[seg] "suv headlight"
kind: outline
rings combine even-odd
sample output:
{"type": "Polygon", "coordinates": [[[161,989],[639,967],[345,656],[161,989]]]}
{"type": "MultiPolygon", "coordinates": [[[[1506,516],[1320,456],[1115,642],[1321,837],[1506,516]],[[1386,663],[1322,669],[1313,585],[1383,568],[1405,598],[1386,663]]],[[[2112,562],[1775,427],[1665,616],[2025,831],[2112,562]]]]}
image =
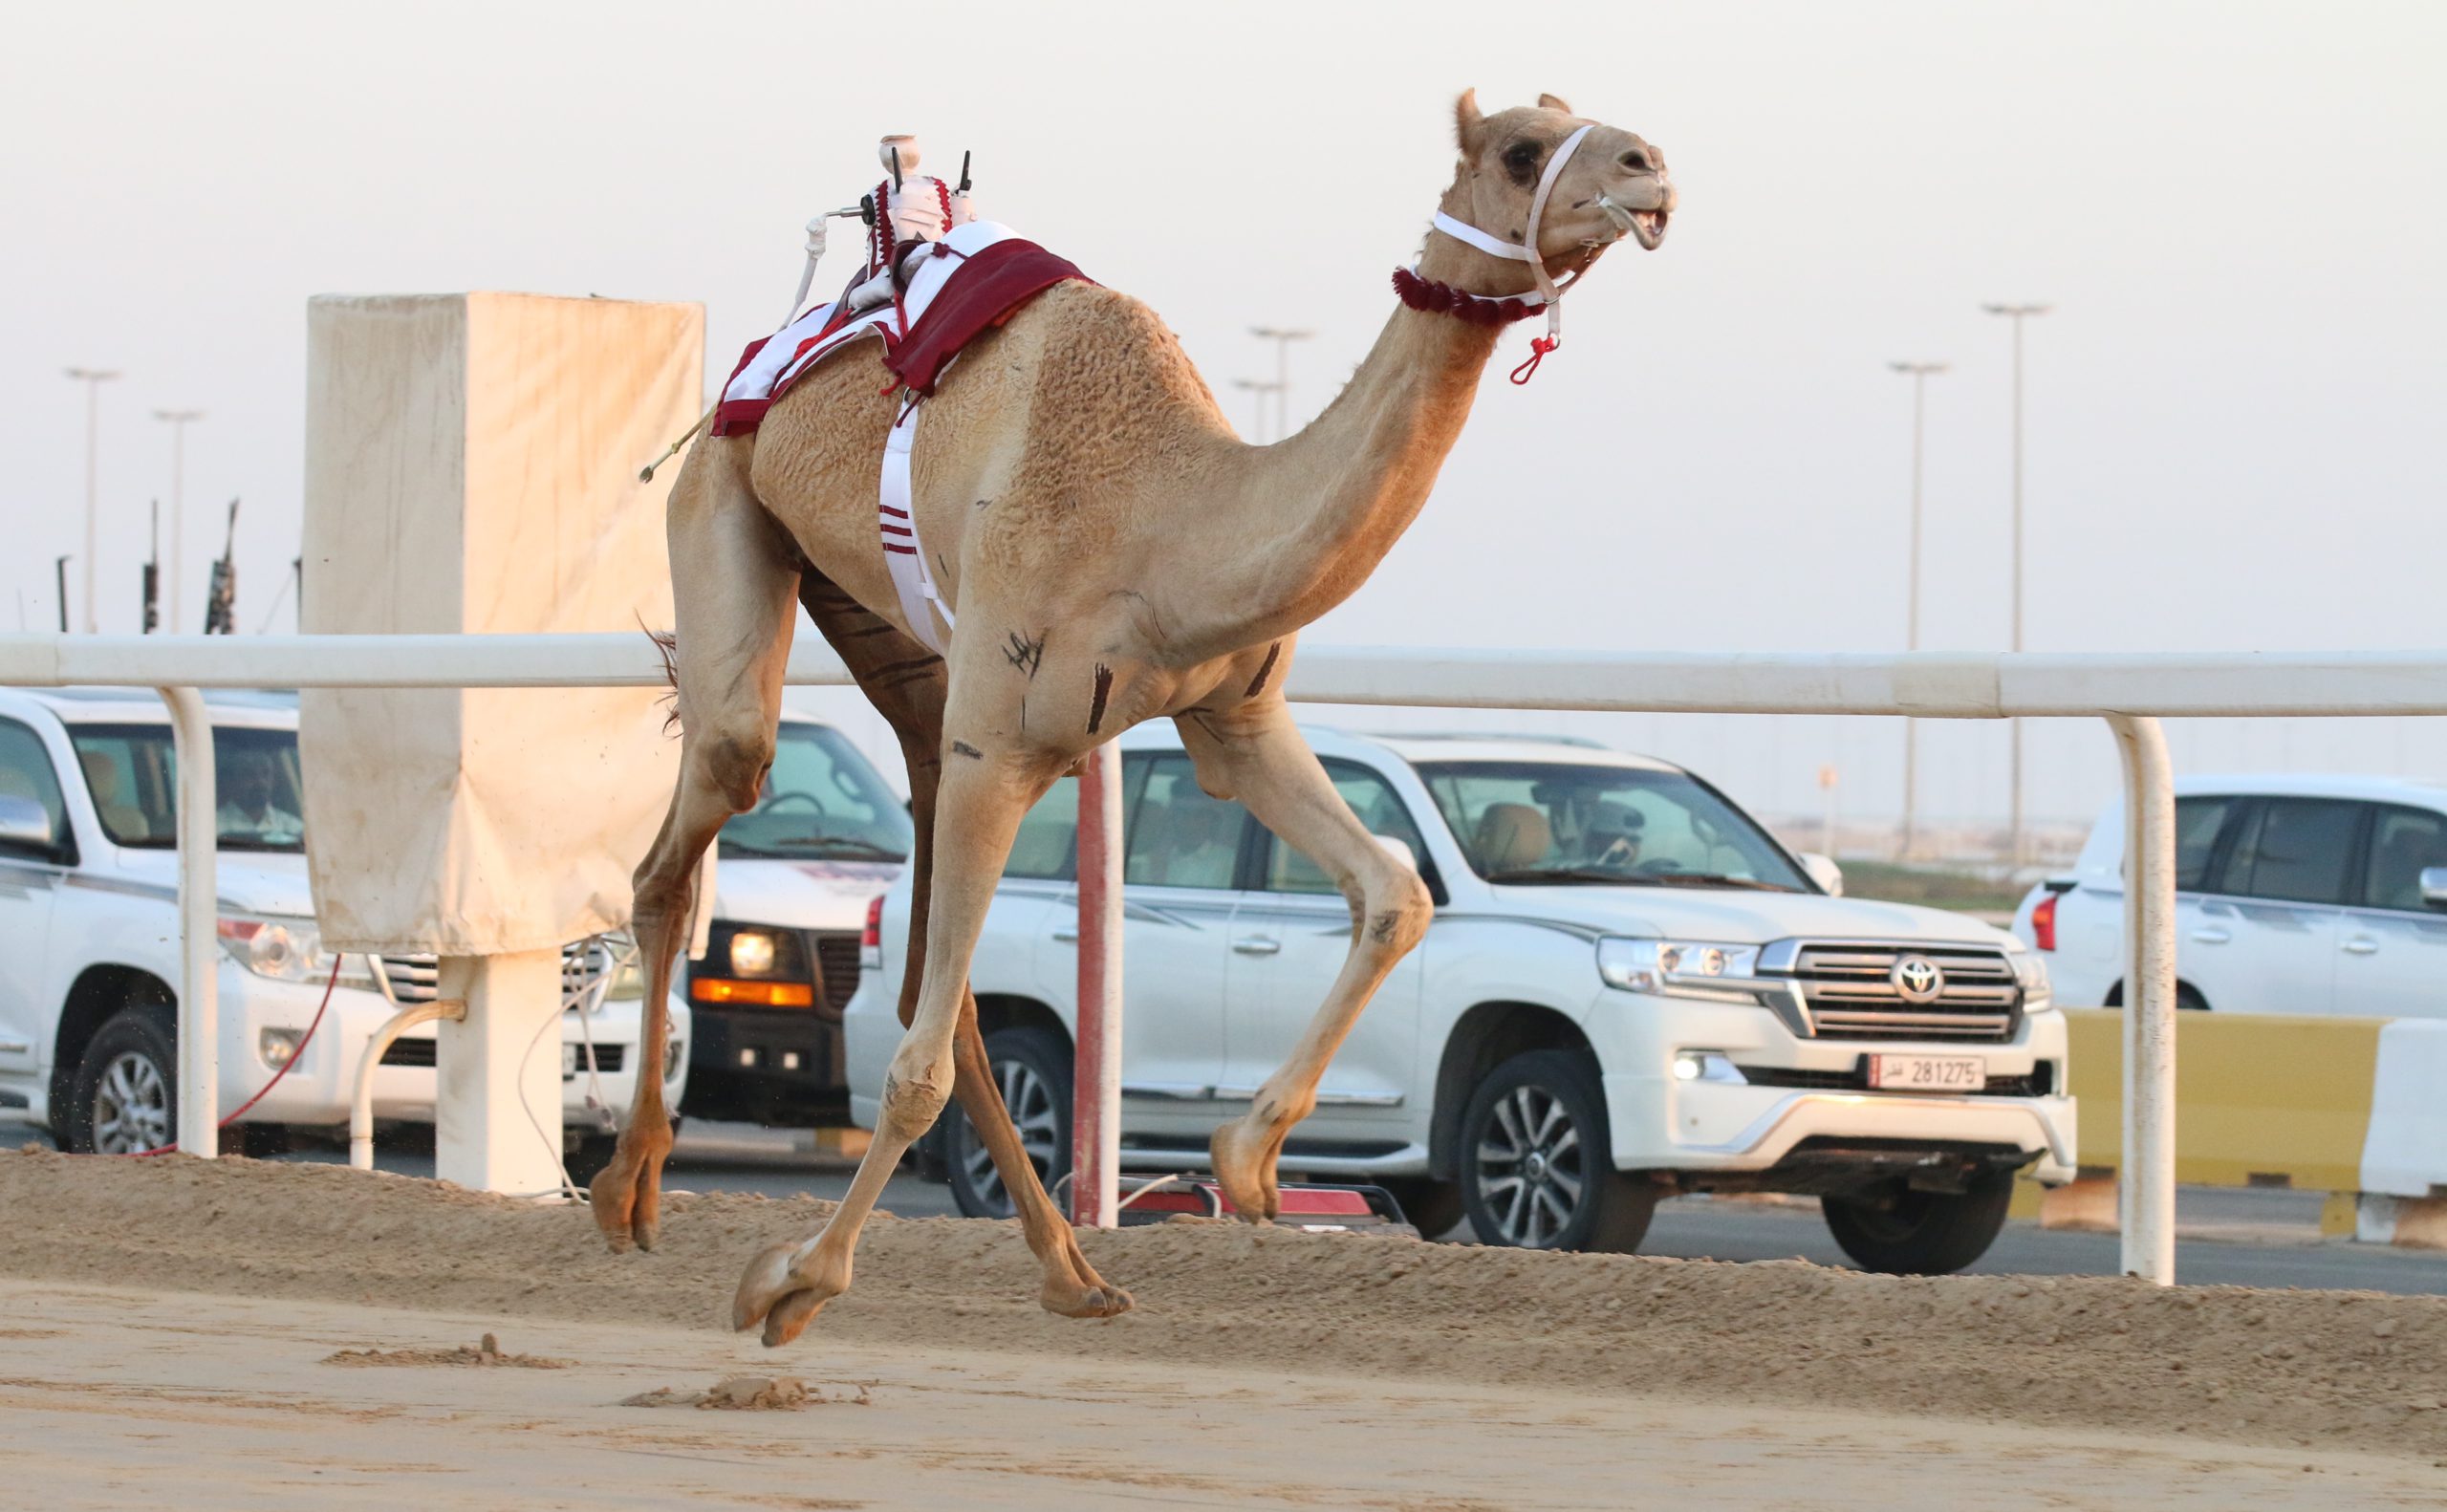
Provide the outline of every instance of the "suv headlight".
{"type": "MultiPolygon", "coordinates": [[[[222,917],[217,920],[216,935],[227,955],[252,974],[271,980],[321,984],[331,978],[332,959],[323,950],[315,921],[309,918],[275,918],[222,917]]],[[[365,969],[348,970],[344,955],[338,983],[354,987],[372,987],[372,979],[365,969]]]]}
{"type": "Polygon", "coordinates": [[[2052,1006],[2052,988],[2046,964],[2042,957],[2022,947],[2018,940],[2008,953],[2008,960],[2014,968],[2019,985],[2023,993],[2025,1011],[2035,1011],[2052,1006]]]}
{"type": "Polygon", "coordinates": [[[1745,989],[1755,976],[1760,951],[1759,946],[1666,940],[1609,938],[1599,940],[1596,949],[1598,972],[1609,984],[1624,990],[1657,995],[1756,1001],[1756,993],[1745,989]]]}

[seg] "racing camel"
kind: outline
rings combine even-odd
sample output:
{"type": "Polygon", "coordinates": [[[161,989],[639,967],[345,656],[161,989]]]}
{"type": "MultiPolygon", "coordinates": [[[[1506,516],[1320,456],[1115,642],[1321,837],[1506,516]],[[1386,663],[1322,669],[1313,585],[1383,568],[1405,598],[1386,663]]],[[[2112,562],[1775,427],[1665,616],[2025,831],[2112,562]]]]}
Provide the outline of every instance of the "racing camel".
{"type": "Polygon", "coordinates": [[[1042,1269],[1041,1306],[1063,1316],[1110,1317],[1133,1304],[1090,1266],[1020,1145],[987,1068],[967,966],[1020,819],[1089,749],[1151,718],[1175,719],[1206,792],[1234,799],[1333,878],[1353,910],[1350,955],[1291,1056],[1211,1142],[1214,1173],[1239,1213],[1255,1221],[1277,1214],[1275,1161],[1337,1048],[1390,969],[1425,933],[1432,902],[1416,871],[1378,846],[1343,802],[1296,730],[1282,692],[1297,632],[1354,593],[1422,508],[1506,323],[1544,313],[1549,324],[1525,371],[1554,346],[1553,298],[1618,239],[1657,248],[1678,201],[1659,150],[1632,132],[1576,118],[1560,98],[1485,116],[1471,92],[1456,102],[1459,162],[1417,266],[1394,274],[1399,303],[1346,389],[1303,431],[1266,447],[1240,442],[1170,330],[1140,301],[1083,281],[1059,283],[970,344],[934,397],[911,465],[914,527],[959,627],[939,658],[933,625],[912,626],[877,540],[877,470],[897,412],[866,362],[827,362],[772,405],[754,434],[707,437],[689,452],[668,503],[682,767],[666,821],[636,875],[634,926],[648,973],[644,1062],[617,1153],[592,1186],[594,1216],[616,1249],[653,1246],[671,1124],[662,1099],[665,1000],[704,849],[728,818],[752,807],[771,757],[795,607],[801,604],[899,736],[908,766],[917,840],[900,1046],[889,1067],[877,1131],[847,1195],[818,1235],[768,1248],[751,1259],[735,1293],[734,1326],[785,1344],[851,1282],[855,1243],[889,1176],[955,1094],[988,1149],[1042,1269]]]}

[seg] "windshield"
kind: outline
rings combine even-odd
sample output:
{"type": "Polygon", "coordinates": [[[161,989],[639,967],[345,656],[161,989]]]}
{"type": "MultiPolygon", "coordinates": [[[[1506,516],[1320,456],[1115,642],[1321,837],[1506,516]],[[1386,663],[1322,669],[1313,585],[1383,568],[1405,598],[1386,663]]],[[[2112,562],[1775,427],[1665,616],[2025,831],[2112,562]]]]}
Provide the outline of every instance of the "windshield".
{"type": "MultiPolygon", "coordinates": [[[[68,729],[101,825],[111,839],[122,847],[175,849],[176,760],[172,733],[166,724],[71,724],[68,729]]],[[[219,849],[295,852],[303,851],[304,828],[296,733],[292,730],[215,726],[213,732],[219,849]]]]}
{"type": "Polygon", "coordinates": [[[778,728],[775,757],[754,808],[730,819],[720,832],[720,853],[723,857],[902,861],[911,850],[915,832],[907,811],[875,769],[845,738],[828,726],[784,721],[778,728]]]}
{"type": "Polygon", "coordinates": [[[1561,882],[1621,885],[1691,885],[1812,890],[1787,854],[1744,814],[1698,780],[1682,772],[1551,763],[1422,763],[1417,768],[1474,869],[1489,881],[1507,883],[1561,882]]]}

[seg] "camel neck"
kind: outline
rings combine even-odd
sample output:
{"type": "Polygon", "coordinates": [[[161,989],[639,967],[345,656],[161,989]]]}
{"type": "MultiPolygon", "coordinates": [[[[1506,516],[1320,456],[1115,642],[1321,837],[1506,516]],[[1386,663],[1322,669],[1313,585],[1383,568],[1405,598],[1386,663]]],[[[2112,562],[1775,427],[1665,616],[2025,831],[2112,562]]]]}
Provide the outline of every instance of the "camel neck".
{"type": "MultiPolygon", "coordinates": [[[[1235,606],[1234,626],[1219,638],[1236,648],[1293,632],[1349,597],[1375,569],[1419,511],[1470,411],[1483,372],[1503,333],[1445,314],[1406,309],[1388,295],[1394,311],[1350,383],[1324,412],[1299,433],[1269,446],[1240,448],[1233,461],[1236,506],[1229,522],[1241,557],[1228,591],[1214,601],[1235,606]]],[[[1423,277],[1496,296],[1528,286],[1527,270],[1432,235],[1418,268],[1423,277]]]]}

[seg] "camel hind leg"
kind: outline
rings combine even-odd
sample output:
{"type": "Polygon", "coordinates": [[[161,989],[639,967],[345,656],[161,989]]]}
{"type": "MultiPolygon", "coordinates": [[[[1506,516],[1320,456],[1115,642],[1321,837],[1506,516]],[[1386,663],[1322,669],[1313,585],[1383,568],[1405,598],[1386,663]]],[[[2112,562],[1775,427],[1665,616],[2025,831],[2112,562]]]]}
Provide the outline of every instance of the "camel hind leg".
{"type": "Polygon", "coordinates": [[[614,1249],[652,1248],[658,1236],[661,1171],[674,1138],[664,1093],[670,981],[692,917],[700,859],[725,822],[753,806],[772,757],[783,679],[792,636],[799,558],[794,548],[754,497],[747,479],[752,439],[700,441],[675,483],[667,516],[675,595],[677,710],[682,734],[680,771],[669,810],[654,844],[636,873],[633,924],[646,979],[642,1035],[633,1105],[613,1157],[590,1187],[594,1217],[614,1249]]]}
{"type": "MultiPolygon", "coordinates": [[[[948,675],[944,661],[814,571],[802,577],[799,594],[812,620],[844,660],[871,702],[895,729],[906,761],[915,828],[911,914],[899,1013],[904,1027],[911,1024],[921,987],[928,932],[936,806],[943,751],[942,727],[948,675]]],[[[1080,1252],[1072,1227],[1050,1199],[1021,1143],[987,1062],[973,994],[964,985],[954,1041],[955,1097],[987,1149],[1042,1269],[1041,1306],[1064,1316],[1109,1317],[1132,1307],[1128,1293],[1104,1282],[1080,1252]]]]}
{"type": "Polygon", "coordinates": [[[1218,1128],[1209,1143],[1214,1175],[1245,1220],[1273,1219],[1279,1211],[1276,1166],[1288,1133],[1314,1109],[1317,1087],[1332,1056],[1391,970],[1425,934],[1434,905],[1418,875],[1379,846],[1335,789],[1279,697],[1177,721],[1203,789],[1236,796],[1271,832],[1317,864],[1337,885],[1352,908],[1353,928],[1347,960],[1315,1016],[1282,1066],[1259,1088],[1247,1115],[1218,1128]]]}

